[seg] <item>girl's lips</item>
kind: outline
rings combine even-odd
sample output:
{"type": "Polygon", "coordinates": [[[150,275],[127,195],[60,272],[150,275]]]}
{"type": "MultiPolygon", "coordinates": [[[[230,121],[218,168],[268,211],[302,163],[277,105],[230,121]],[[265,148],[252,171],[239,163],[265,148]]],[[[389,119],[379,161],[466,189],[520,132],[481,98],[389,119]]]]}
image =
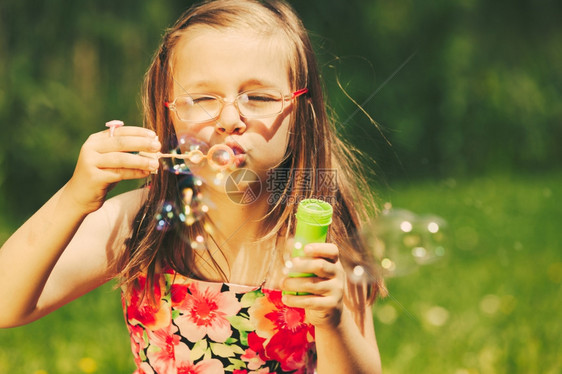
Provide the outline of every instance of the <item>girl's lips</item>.
{"type": "Polygon", "coordinates": [[[239,143],[235,142],[226,142],[225,144],[232,149],[235,155],[244,154],[246,153],[244,149],[239,143]]]}
{"type": "Polygon", "coordinates": [[[234,156],[234,164],[236,167],[240,167],[244,166],[246,159],[246,154],[239,154],[234,156]]]}
{"type": "Polygon", "coordinates": [[[238,143],[234,142],[227,142],[226,145],[231,148],[234,154],[234,166],[239,167],[243,166],[246,160],[246,152],[242,146],[238,143]]]}

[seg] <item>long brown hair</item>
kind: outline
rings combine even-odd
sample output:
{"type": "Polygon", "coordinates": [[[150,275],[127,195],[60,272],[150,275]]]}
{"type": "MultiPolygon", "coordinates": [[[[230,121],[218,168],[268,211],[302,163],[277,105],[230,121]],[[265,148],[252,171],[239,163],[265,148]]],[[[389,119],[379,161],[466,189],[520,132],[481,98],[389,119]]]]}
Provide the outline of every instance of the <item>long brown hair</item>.
{"type": "MultiPolygon", "coordinates": [[[[358,235],[362,223],[374,209],[367,184],[351,151],[335,135],[334,125],[328,116],[318,67],[309,37],[301,21],[290,6],[282,0],[216,0],[206,1],[187,10],[166,33],[145,77],[143,101],[145,127],[155,130],[163,145],[163,152],[167,152],[175,137],[170,114],[163,104],[173,91],[172,65],[175,46],[182,35],[195,25],[207,27],[252,30],[261,35],[281,36],[285,42],[291,88],[296,89],[306,87],[310,90],[305,100],[297,100],[293,112],[288,146],[283,161],[278,167],[288,171],[288,179],[283,191],[270,198],[271,208],[261,222],[264,236],[284,234],[289,236],[294,231],[293,219],[298,201],[311,197],[323,199],[333,204],[334,217],[329,234],[330,240],[339,246],[343,265],[348,268],[358,265],[374,276],[359,284],[349,282],[347,299],[357,310],[373,301],[379,290],[380,283],[366,247],[358,235]],[[312,172],[306,188],[300,188],[296,170],[318,171],[323,170],[337,174],[334,183],[325,183],[320,173],[312,172]]],[[[177,177],[170,173],[163,172],[150,178],[147,202],[137,215],[134,231],[122,259],[121,274],[124,284],[129,285],[141,274],[146,274],[150,282],[159,265],[165,263],[184,275],[196,277],[201,276],[194,265],[195,252],[184,237],[192,238],[205,232],[202,222],[176,230],[165,232],[158,230],[157,223],[153,218],[157,208],[162,202],[177,199],[178,194],[177,177]]],[[[218,270],[224,275],[224,269],[218,270]]]]}

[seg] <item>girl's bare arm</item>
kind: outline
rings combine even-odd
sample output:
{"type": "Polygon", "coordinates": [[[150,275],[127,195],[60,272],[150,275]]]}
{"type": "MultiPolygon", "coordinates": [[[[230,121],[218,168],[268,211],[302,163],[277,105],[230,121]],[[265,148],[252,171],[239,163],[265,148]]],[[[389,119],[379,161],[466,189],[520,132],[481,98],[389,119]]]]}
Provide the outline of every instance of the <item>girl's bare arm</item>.
{"type": "Polygon", "coordinates": [[[121,180],[145,177],[155,168],[148,158],[127,153],[131,151],[155,151],[157,147],[153,144],[154,134],[143,128],[123,128],[119,129],[121,135],[110,138],[106,132],[92,135],[82,148],[74,174],[68,183],[59,191],[6,241],[0,250],[0,327],[10,327],[30,323],[107,281],[116,271],[109,266],[130,229],[132,220],[141,203],[141,192],[132,192],[104,202],[106,194],[113,184],[121,180]]]}
{"type": "Polygon", "coordinates": [[[357,324],[350,311],[344,308],[340,322],[336,327],[327,326],[317,327],[315,331],[316,344],[318,356],[318,374],[341,373],[361,373],[378,374],[382,373],[380,356],[375,336],[373,324],[371,308],[366,308],[365,313],[365,317],[364,336],[360,331],[357,324]]]}
{"type": "Polygon", "coordinates": [[[132,221],[142,202],[142,190],[124,194],[107,201],[99,210],[85,216],[64,193],[65,186],[54,196],[5,243],[0,252],[0,314],[0,327],[11,327],[26,324],[40,318],[63,305],[101,285],[113,277],[116,271],[112,266],[114,259],[131,229],[132,221]]]}

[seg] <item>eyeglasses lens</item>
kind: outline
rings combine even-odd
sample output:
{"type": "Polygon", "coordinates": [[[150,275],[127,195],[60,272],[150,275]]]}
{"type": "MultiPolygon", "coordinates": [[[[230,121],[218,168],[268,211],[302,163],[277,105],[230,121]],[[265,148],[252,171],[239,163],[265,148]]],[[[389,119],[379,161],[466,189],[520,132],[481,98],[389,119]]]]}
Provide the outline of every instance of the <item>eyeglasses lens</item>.
{"type": "MultiPolygon", "coordinates": [[[[243,117],[250,118],[257,118],[271,116],[278,114],[283,110],[283,97],[281,93],[275,90],[265,90],[263,91],[252,91],[244,92],[236,97],[235,105],[243,117]]],[[[225,102],[218,97],[202,94],[203,95],[192,94],[183,96],[177,98],[176,103],[176,110],[181,120],[193,122],[203,122],[213,120],[219,116],[225,102]]]]}

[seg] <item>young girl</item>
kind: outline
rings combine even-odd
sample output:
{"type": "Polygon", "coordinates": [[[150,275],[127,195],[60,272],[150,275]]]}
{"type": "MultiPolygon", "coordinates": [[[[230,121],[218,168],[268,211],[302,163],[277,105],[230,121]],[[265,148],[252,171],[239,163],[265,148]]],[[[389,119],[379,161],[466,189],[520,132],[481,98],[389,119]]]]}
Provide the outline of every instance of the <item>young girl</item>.
{"type": "Polygon", "coordinates": [[[82,147],[73,177],[5,243],[0,252],[0,285],[17,283],[20,287],[0,287],[1,327],[22,325],[42,317],[113,278],[121,279],[124,311],[138,373],[377,373],[381,370],[370,307],[378,290],[377,281],[350,282],[344,269],[359,264],[367,267],[368,251],[356,235],[366,210],[357,197],[366,194],[356,187],[364,180],[352,176],[343,145],[337,140],[326,113],[317,66],[306,31],[292,9],[280,0],[219,0],[205,2],[188,10],[166,34],[146,76],[143,101],[145,128],[123,126],[91,135],[82,147]],[[291,260],[291,272],[312,273],[314,277],[290,277],[285,270],[284,255],[294,233],[297,202],[310,196],[331,202],[334,212],[327,243],[306,245],[303,257],[291,260]],[[179,144],[183,151],[209,146],[228,147],[223,155],[232,166],[225,174],[217,160],[190,164],[197,181],[184,168],[171,173],[160,167],[159,152],[170,153],[179,144]],[[148,186],[105,201],[106,193],[120,180],[149,178],[148,186]],[[203,216],[186,220],[200,195],[209,202],[203,216]],[[234,180],[237,194],[254,191],[251,201],[235,199],[227,187],[234,180]],[[169,219],[175,211],[176,222],[169,219]]]}

